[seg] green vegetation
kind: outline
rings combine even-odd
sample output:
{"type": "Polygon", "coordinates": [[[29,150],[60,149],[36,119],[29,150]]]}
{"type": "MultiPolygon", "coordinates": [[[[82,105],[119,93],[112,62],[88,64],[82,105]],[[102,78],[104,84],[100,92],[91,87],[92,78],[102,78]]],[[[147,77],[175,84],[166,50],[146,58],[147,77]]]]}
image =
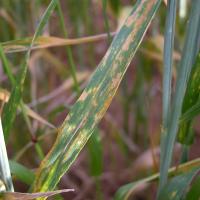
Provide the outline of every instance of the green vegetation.
{"type": "Polygon", "coordinates": [[[198,116],[200,112],[200,27],[200,0],[188,1],[184,7],[184,1],[168,0],[167,4],[160,0],[123,1],[103,0],[94,1],[88,0],[48,0],[24,1],[2,0],[0,12],[1,39],[0,48],[0,97],[1,105],[0,110],[2,127],[0,123],[0,199],[34,199],[43,200],[51,196],[55,199],[114,199],[118,200],[127,199],[187,200],[200,198],[200,193],[198,192],[200,163],[198,151],[198,134],[200,130],[198,126],[198,116]]]}

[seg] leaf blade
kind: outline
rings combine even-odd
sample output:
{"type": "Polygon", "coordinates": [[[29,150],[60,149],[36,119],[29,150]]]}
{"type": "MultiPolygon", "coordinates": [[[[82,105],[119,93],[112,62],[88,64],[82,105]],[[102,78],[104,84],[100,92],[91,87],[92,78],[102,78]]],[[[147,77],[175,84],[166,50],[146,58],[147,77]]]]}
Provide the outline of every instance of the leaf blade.
{"type": "Polygon", "coordinates": [[[115,94],[121,80],[145,33],[152,19],[160,4],[161,0],[153,0],[151,1],[143,0],[138,2],[134,8],[111,45],[109,49],[90,80],[88,85],[68,115],[60,129],[56,142],[47,156],[43,161],[38,172],[34,186],[34,191],[45,191],[54,188],[63,174],[67,171],[91,135],[95,126],[101,119],[105,113],[112,99],[115,94]]]}
{"type": "Polygon", "coordinates": [[[175,95],[173,101],[169,122],[167,130],[163,130],[163,136],[164,140],[162,149],[161,154],[161,162],[160,166],[161,176],[159,184],[159,189],[158,194],[162,189],[167,181],[168,170],[170,166],[172,158],[172,154],[175,141],[178,129],[179,121],[181,114],[183,100],[187,84],[188,78],[190,74],[195,57],[197,52],[196,52],[198,44],[195,42],[197,42],[198,34],[199,31],[198,26],[200,22],[200,14],[198,9],[200,6],[200,1],[193,1],[192,3],[192,7],[191,14],[189,22],[187,29],[186,40],[185,39],[184,49],[182,54],[182,58],[180,64],[179,71],[176,84],[175,95]]]}
{"type": "MultiPolygon", "coordinates": [[[[138,187],[142,184],[144,184],[148,183],[152,181],[158,180],[159,176],[160,178],[160,173],[157,173],[143,179],[141,179],[138,181],[132,182],[123,186],[120,187],[117,191],[114,197],[114,200],[127,200],[130,196],[135,190],[138,187]]],[[[186,163],[179,165],[179,167],[173,167],[169,169],[168,173],[171,177],[172,176],[176,174],[179,174],[186,173],[189,171],[200,167],[200,160],[198,157],[198,159],[190,161],[186,163]]]]}

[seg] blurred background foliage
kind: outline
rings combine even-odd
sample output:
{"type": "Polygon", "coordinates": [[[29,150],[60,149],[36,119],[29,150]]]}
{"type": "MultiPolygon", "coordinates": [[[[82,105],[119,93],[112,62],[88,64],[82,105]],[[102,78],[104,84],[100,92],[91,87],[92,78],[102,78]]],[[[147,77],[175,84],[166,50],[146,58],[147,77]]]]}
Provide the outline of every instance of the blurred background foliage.
{"type": "MultiPolygon", "coordinates": [[[[104,118],[79,157],[68,173],[61,180],[58,188],[74,188],[76,193],[64,194],[63,197],[76,200],[81,199],[111,199],[121,185],[145,176],[157,171],[159,164],[159,150],[161,115],[162,79],[163,38],[166,12],[166,6],[163,2],[159,11],[153,21],[144,40],[128,70],[117,94],[104,118]]],[[[64,119],[71,106],[79,96],[89,77],[105,53],[110,43],[110,33],[117,31],[120,25],[127,15],[134,4],[134,0],[86,0],[60,0],[65,29],[63,32],[62,22],[57,8],[53,14],[44,31],[45,36],[76,38],[107,33],[108,37],[95,42],[69,46],[66,54],[65,47],[57,47],[34,50],[29,61],[29,69],[24,88],[23,101],[35,112],[31,116],[29,108],[24,112],[18,111],[16,120],[11,130],[12,134],[7,144],[9,157],[10,159],[35,171],[55,140],[56,134],[55,126],[58,127],[64,119]],[[74,64],[76,81],[73,77],[72,64],[74,64]]],[[[1,43],[8,41],[22,39],[33,36],[35,29],[50,0],[0,0],[0,39],[1,43]]],[[[178,6],[179,11],[177,15],[174,58],[173,79],[176,80],[176,67],[180,57],[190,3],[185,7],[178,6]]],[[[7,53],[6,55],[11,65],[14,76],[18,77],[19,67],[23,61],[25,52],[18,53],[7,53]]],[[[155,195],[155,184],[145,187],[146,192],[137,191],[135,199],[153,199],[155,195]]],[[[11,85],[0,64],[0,90],[11,92],[11,85]]],[[[14,177],[15,191],[27,191],[29,184],[19,177],[14,177]]],[[[199,150],[196,141],[189,152],[191,158],[197,157],[199,150]]],[[[195,126],[196,137],[195,141],[199,140],[199,128],[197,122],[195,126]]],[[[180,148],[177,148],[177,155],[180,148]]]]}

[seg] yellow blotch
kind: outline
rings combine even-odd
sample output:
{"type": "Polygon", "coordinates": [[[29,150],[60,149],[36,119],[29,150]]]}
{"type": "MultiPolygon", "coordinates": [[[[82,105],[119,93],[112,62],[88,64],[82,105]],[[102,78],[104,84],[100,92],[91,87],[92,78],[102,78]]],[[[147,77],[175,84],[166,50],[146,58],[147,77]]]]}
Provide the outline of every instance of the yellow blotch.
{"type": "Polygon", "coordinates": [[[110,87],[115,88],[116,86],[116,84],[117,86],[121,78],[121,74],[119,72],[116,76],[116,77],[113,78],[112,82],[112,86],[110,87]]]}
{"type": "Polygon", "coordinates": [[[126,25],[129,29],[134,23],[134,27],[132,31],[132,32],[126,40],[123,45],[122,50],[127,51],[129,48],[130,43],[134,38],[136,35],[136,34],[142,25],[149,12],[153,6],[156,2],[156,0],[150,0],[152,1],[147,0],[143,0],[143,3],[140,4],[140,7],[138,7],[137,12],[136,11],[133,15],[129,16],[125,24],[125,27],[126,25]],[[142,15],[139,15],[139,14],[145,5],[146,5],[145,12],[142,13],[142,15]]]}
{"type": "Polygon", "coordinates": [[[92,87],[91,93],[93,93],[93,94],[97,93],[97,92],[99,89],[99,87],[94,87],[93,89],[92,87]]]}

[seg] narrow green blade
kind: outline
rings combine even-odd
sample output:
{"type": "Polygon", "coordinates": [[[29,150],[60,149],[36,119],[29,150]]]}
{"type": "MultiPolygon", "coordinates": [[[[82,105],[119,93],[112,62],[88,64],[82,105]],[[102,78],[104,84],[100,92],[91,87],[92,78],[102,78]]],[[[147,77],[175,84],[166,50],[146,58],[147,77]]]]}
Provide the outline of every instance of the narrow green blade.
{"type": "Polygon", "coordinates": [[[10,98],[8,103],[6,104],[4,109],[2,122],[4,130],[5,138],[6,142],[7,141],[10,133],[10,130],[15,119],[17,108],[19,106],[22,95],[24,82],[25,82],[26,75],[28,63],[30,56],[31,50],[36,39],[42,32],[52,13],[57,4],[57,0],[52,0],[49,5],[44,14],[41,20],[33,37],[28,50],[26,54],[24,64],[23,62],[20,69],[20,73],[15,85],[12,90],[10,98]]]}
{"type": "Polygon", "coordinates": [[[163,81],[163,124],[164,128],[166,128],[169,114],[171,107],[171,89],[172,75],[172,71],[173,57],[172,57],[174,46],[175,23],[176,19],[176,13],[177,1],[175,0],[171,0],[169,1],[168,2],[168,8],[165,31],[164,44],[164,62],[163,81]]]}
{"type": "Polygon", "coordinates": [[[28,169],[24,166],[14,161],[9,161],[11,173],[15,176],[17,177],[17,179],[29,185],[31,185],[33,183],[35,176],[35,175],[32,171],[28,169]]]}
{"type": "Polygon", "coordinates": [[[200,196],[200,189],[199,191],[200,185],[200,176],[199,178],[198,176],[192,185],[190,189],[186,195],[186,196],[185,200],[199,200],[200,196]]]}
{"type": "Polygon", "coordinates": [[[88,142],[88,148],[89,158],[90,168],[90,172],[92,176],[100,176],[102,174],[103,170],[103,157],[102,144],[101,144],[99,131],[96,127],[93,133],[88,142]]]}
{"type": "Polygon", "coordinates": [[[200,53],[197,57],[195,64],[192,70],[190,78],[188,82],[188,84],[183,103],[182,110],[182,116],[180,120],[179,130],[178,134],[178,138],[179,142],[186,145],[190,145],[193,143],[194,133],[192,129],[192,123],[194,119],[195,115],[194,114],[198,115],[198,103],[200,100],[200,53]],[[184,120],[185,116],[186,116],[188,120],[184,120]],[[189,110],[189,114],[188,116],[188,112],[189,110]]]}
{"type": "Polygon", "coordinates": [[[161,174],[159,188],[160,192],[164,186],[167,182],[167,177],[168,173],[167,173],[171,163],[174,144],[175,142],[178,129],[179,121],[181,114],[182,109],[182,105],[186,89],[188,80],[196,55],[196,51],[198,48],[197,39],[199,36],[199,29],[198,27],[200,19],[200,14],[199,10],[200,6],[200,0],[192,1],[192,7],[191,14],[188,25],[187,30],[186,38],[179,69],[177,79],[176,85],[175,94],[171,111],[169,118],[168,125],[167,129],[163,130],[163,137],[164,142],[162,142],[161,151],[161,159],[160,170],[161,174]]]}

